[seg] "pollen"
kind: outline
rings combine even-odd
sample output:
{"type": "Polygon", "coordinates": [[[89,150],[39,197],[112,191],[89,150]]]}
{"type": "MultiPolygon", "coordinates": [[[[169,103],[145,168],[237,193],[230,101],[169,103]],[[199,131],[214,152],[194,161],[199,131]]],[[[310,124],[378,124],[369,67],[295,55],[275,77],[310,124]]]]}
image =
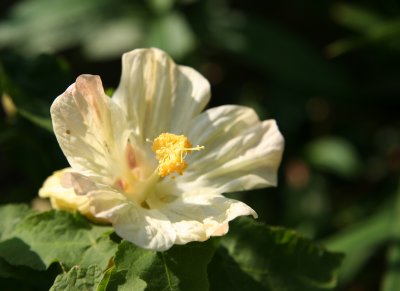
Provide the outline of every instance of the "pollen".
{"type": "Polygon", "coordinates": [[[187,168],[187,163],[185,160],[186,156],[192,152],[190,151],[197,151],[205,148],[203,146],[199,146],[193,147],[191,143],[187,137],[183,135],[177,135],[169,133],[161,133],[153,142],[152,149],[155,154],[158,161],[159,161],[158,172],[159,176],[165,177],[175,172],[182,176],[184,170],[187,168]]]}

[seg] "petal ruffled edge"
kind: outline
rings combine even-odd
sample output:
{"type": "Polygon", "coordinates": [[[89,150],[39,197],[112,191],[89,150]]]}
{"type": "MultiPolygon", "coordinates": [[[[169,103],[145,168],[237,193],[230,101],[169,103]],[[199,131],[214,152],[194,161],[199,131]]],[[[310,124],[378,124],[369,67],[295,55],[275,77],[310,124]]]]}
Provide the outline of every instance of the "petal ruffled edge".
{"type": "Polygon", "coordinates": [[[76,80],[66,91],[55,99],[50,110],[55,134],[58,142],[71,167],[75,170],[86,175],[104,177],[111,184],[116,176],[120,175],[127,167],[123,150],[126,146],[130,133],[127,122],[126,117],[121,110],[109,97],[105,95],[100,77],[92,75],[81,75],[76,80]]]}
{"type": "Polygon", "coordinates": [[[164,132],[181,133],[182,124],[186,124],[204,109],[210,98],[210,84],[202,75],[193,69],[188,67],[176,65],[169,55],[160,49],[151,48],[149,49],[137,49],[124,54],[122,58],[122,70],[120,83],[112,98],[126,114],[131,123],[129,124],[138,137],[142,137],[143,141],[147,138],[152,140],[160,134],[164,132]]]}
{"type": "Polygon", "coordinates": [[[193,144],[200,144],[206,148],[201,151],[195,152],[187,157],[188,168],[183,175],[177,178],[177,182],[184,184],[186,190],[195,187],[206,187],[219,188],[220,193],[247,190],[277,185],[277,171],[281,161],[284,147],[284,140],[274,120],[259,121],[257,114],[250,108],[233,105],[226,105],[207,110],[201,114],[190,123],[186,130],[193,144]]]}
{"type": "Polygon", "coordinates": [[[92,197],[91,208],[96,218],[104,219],[111,222],[117,234],[122,238],[133,243],[138,246],[147,249],[157,251],[164,251],[172,247],[176,239],[176,233],[169,220],[170,219],[157,210],[151,210],[143,208],[130,201],[122,200],[118,193],[92,193],[88,195],[92,197]]]}
{"type": "Polygon", "coordinates": [[[170,220],[176,233],[176,239],[175,244],[185,244],[194,241],[204,241],[213,236],[223,236],[229,231],[229,222],[239,216],[252,215],[255,219],[258,216],[254,210],[244,203],[236,200],[227,198],[222,195],[216,193],[217,189],[207,189],[203,188],[190,191],[181,195],[174,201],[165,205],[160,211],[170,220]]]}

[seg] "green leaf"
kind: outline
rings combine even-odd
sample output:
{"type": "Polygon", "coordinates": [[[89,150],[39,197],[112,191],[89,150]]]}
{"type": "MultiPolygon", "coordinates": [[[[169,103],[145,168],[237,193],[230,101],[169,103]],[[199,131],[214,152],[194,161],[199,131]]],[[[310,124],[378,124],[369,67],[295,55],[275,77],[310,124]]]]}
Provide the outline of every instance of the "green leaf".
{"type": "Polygon", "coordinates": [[[326,49],[327,53],[330,57],[335,57],[353,50],[374,45],[377,50],[393,50],[398,53],[400,47],[398,41],[400,33],[400,18],[389,18],[382,15],[373,10],[367,9],[365,7],[342,3],[333,6],[333,16],[336,22],[343,26],[352,30],[357,33],[352,36],[339,39],[328,45],[326,49]]]}
{"type": "Polygon", "coordinates": [[[105,269],[116,250],[117,245],[108,238],[107,234],[112,231],[112,227],[98,226],[90,223],[80,215],[54,210],[47,212],[31,215],[20,221],[13,231],[8,235],[9,239],[0,242],[0,256],[10,264],[17,265],[27,266],[37,270],[42,270],[46,269],[54,262],[58,262],[67,270],[76,264],[83,268],[95,264],[105,269]]]}
{"type": "Polygon", "coordinates": [[[390,229],[393,219],[391,211],[388,211],[388,207],[383,207],[383,209],[370,217],[324,240],[324,244],[330,249],[336,251],[345,252],[346,256],[343,262],[343,265],[340,271],[340,283],[342,284],[350,281],[361,269],[367,260],[373,255],[380,245],[388,239],[390,235],[390,229]]]}
{"type": "Polygon", "coordinates": [[[50,118],[40,117],[42,116],[37,116],[25,110],[21,109],[20,108],[17,112],[23,117],[40,127],[49,131],[49,132],[53,132],[53,130],[52,123],[50,118]]]}
{"type": "Polygon", "coordinates": [[[34,58],[25,58],[12,53],[2,53],[0,56],[0,89],[6,93],[8,97],[13,103],[17,112],[24,118],[38,126],[52,133],[53,132],[49,109],[52,102],[56,96],[70,84],[71,78],[69,74],[68,65],[63,59],[48,55],[41,55],[34,58]]]}
{"type": "Polygon", "coordinates": [[[96,289],[101,279],[102,271],[97,265],[92,265],[87,268],[82,268],[78,266],[75,266],[66,273],[61,274],[57,276],[55,281],[53,285],[50,289],[52,291],[62,291],[71,290],[90,291],[96,289]]]}
{"type": "Polygon", "coordinates": [[[83,47],[83,52],[88,59],[93,60],[100,60],[118,58],[124,53],[136,47],[142,47],[144,32],[144,27],[146,27],[145,20],[143,19],[142,10],[140,7],[135,7],[128,15],[117,17],[114,19],[107,17],[97,24],[97,28],[90,33],[87,33],[85,37],[81,39],[83,47]]]}
{"type": "Polygon", "coordinates": [[[400,285],[400,270],[399,266],[400,260],[400,245],[399,241],[394,241],[396,242],[393,242],[388,251],[387,258],[388,269],[385,275],[382,286],[382,291],[397,291],[400,285]]]}
{"type": "Polygon", "coordinates": [[[391,242],[388,249],[387,258],[387,271],[384,278],[382,288],[383,291],[395,291],[399,289],[400,283],[400,229],[399,225],[400,221],[400,184],[399,184],[397,196],[392,215],[391,216],[390,232],[391,242]]]}
{"type": "Polygon", "coordinates": [[[0,241],[5,239],[10,238],[15,230],[15,226],[23,219],[29,215],[35,213],[34,211],[24,204],[11,204],[4,206],[0,207],[0,241]]]}
{"type": "Polygon", "coordinates": [[[40,0],[36,1],[24,1],[13,5],[7,18],[0,22],[0,47],[6,46],[19,47],[17,50],[26,53],[38,53],[50,50],[47,48],[58,49],[77,44],[83,38],[85,34],[89,34],[96,28],[97,18],[102,14],[101,9],[110,9],[110,1],[98,0],[94,0],[82,2],[77,0],[63,1],[40,0]],[[41,29],[42,33],[38,33],[37,29],[41,29]],[[73,24],[69,21],[74,18],[73,24]],[[53,15],[57,12],[57,18],[53,15]]]}
{"type": "Polygon", "coordinates": [[[115,282],[112,282],[113,280],[116,281],[123,283],[124,282],[124,278],[123,277],[119,278],[117,272],[116,274],[116,269],[114,265],[113,267],[112,267],[105,271],[101,280],[98,285],[97,291],[106,291],[109,284],[110,284],[111,287],[112,285],[116,286],[119,284],[115,282]]]}
{"type": "Polygon", "coordinates": [[[172,0],[152,0],[148,1],[148,4],[152,9],[155,13],[161,14],[170,11],[174,4],[174,1],[172,0]]]}
{"type": "Polygon", "coordinates": [[[223,249],[219,251],[210,265],[209,269],[211,290],[268,290],[277,291],[306,290],[310,291],[325,290],[332,290],[336,285],[338,269],[344,256],[338,253],[332,253],[304,238],[293,231],[277,227],[270,227],[247,218],[242,218],[232,222],[230,233],[221,239],[223,249]]]}
{"type": "Polygon", "coordinates": [[[297,88],[307,88],[319,93],[340,95],[352,89],[344,72],[328,63],[312,46],[299,36],[264,18],[236,13],[227,13],[228,7],[219,7],[212,2],[206,15],[202,22],[202,26],[206,25],[208,29],[203,37],[214,46],[219,46],[235,56],[238,61],[243,63],[247,66],[251,65],[268,75],[268,79],[272,77],[286,82],[297,88]]]}
{"type": "Polygon", "coordinates": [[[165,252],[157,252],[141,249],[124,240],[119,246],[115,259],[115,271],[110,276],[105,276],[105,280],[109,281],[109,287],[120,290],[190,290],[197,291],[208,290],[209,286],[207,276],[207,266],[210,261],[215,249],[211,241],[203,243],[192,243],[182,246],[175,246],[171,249],[165,252]]]}
{"type": "Polygon", "coordinates": [[[0,256],[9,263],[15,266],[26,266],[33,269],[38,270],[45,270],[53,262],[51,261],[47,266],[40,256],[40,255],[35,252],[29,245],[19,238],[16,237],[0,242],[0,256]]]}
{"type": "Polygon", "coordinates": [[[327,137],[318,139],[309,144],[306,148],[306,156],[312,165],[321,169],[324,170],[330,171],[340,176],[349,178],[355,176],[360,166],[360,162],[356,151],[350,143],[343,139],[335,137],[327,137]]]}
{"type": "MultiPolygon", "coordinates": [[[[19,246],[17,246],[12,244],[12,240],[10,240],[16,227],[20,222],[22,220],[28,216],[37,213],[26,205],[22,204],[11,204],[0,207],[0,217],[2,218],[0,221],[0,242],[6,240],[10,248],[6,251],[11,251],[19,246]]],[[[52,278],[46,273],[37,271],[25,266],[15,266],[15,264],[11,264],[2,258],[0,258],[0,276],[4,281],[4,278],[14,279],[19,282],[18,287],[21,287],[21,281],[30,286],[44,286],[48,287],[51,283],[50,280],[49,285],[45,284],[52,278]]]]}
{"type": "Polygon", "coordinates": [[[258,281],[253,278],[244,270],[241,267],[228,253],[226,249],[220,246],[217,250],[208,268],[209,272],[210,290],[220,291],[226,290],[235,291],[244,290],[249,290],[256,291],[261,290],[265,291],[265,288],[262,283],[258,281]]]}
{"type": "Polygon", "coordinates": [[[356,31],[364,32],[367,30],[373,29],[383,23],[385,20],[374,12],[368,10],[360,6],[351,5],[349,4],[341,3],[333,6],[333,18],[340,24],[348,28],[352,29],[356,31]]]}
{"type": "Polygon", "coordinates": [[[194,47],[195,43],[195,37],[189,25],[184,17],[178,12],[172,12],[154,19],[150,26],[146,41],[145,46],[151,46],[158,47],[168,52],[174,58],[180,59],[187,55],[194,47]]]}

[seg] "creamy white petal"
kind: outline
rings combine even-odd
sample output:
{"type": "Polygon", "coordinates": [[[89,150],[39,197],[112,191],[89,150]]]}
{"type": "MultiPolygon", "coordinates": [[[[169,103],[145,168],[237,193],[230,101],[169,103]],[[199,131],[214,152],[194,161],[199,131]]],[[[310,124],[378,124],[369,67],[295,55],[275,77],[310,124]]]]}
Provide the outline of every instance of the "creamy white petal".
{"type": "Polygon", "coordinates": [[[124,239],[129,241],[143,248],[158,251],[164,251],[170,248],[175,243],[176,237],[175,231],[171,224],[170,219],[157,210],[144,209],[133,202],[127,201],[123,201],[118,195],[103,192],[90,194],[92,198],[91,209],[95,217],[104,219],[112,223],[117,234],[124,239]]]}
{"type": "Polygon", "coordinates": [[[39,196],[43,198],[49,198],[53,208],[58,209],[72,211],[78,211],[85,215],[89,213],[89,209],[88,198],[84,196],[80,196],[76,195],[74,189],[71,187],[66,187],[62,186],[61,182],[62,178],[65,173],[68,173],[73,170],[70,168],[65,169],[54,172],[52,176],[48,177],[39,191],[39,196]]]}
{"type": "Polygon", "coordinates": [[[106,218],[109,217],[105,214],[109,212],[114,210],[112,209],[118,208],[125,204],[129,202],[125,196],[121,193],[114,189],[110,188],[108,189],[104,189],[96,191],[92,191],[85,196],[89,201],[90,206],[89,209],[93,216],[100,218],[106,218]]]}
{"type": "Polygon", "coordinates": [[[277,170],[282,157],[284,140],[278,129],[274,120],[260,122],[255,112],[249,108],[240,106],[228,105],[209,109],[193,120],[186,128],[186,133],[194,145],[203,145],[205,149],[191,154],[187,157],[188,167],[183,176],[179,177],[177,183],[183,183],[188,190],[194,187],[216,187],[222,192],[230,192],[277,185],[277,170]]]}
{"type": "Polygon", "coordinates": [[[177,66],[169,56],[164,52],[158,49],[138,49],[130,52],[123,55],[122,66],[122,74],[120,83],[113,96],[113,100],[125,111],[130,121],[130,125],[134,130],[137,136],[142,137],[143,141],[147,138],[152,140],[160,134],[164,132],[181,133],[181,125],[187,123],[195,116],[200,113],[208,102],[210,97],[210,86],[207,80],[192,68],[181,66],[177,66]]]}
{"type": "Polygon", "coordinates": [[[192,241],[203,241],[207,239],[211,236],[220,236],[226,234],[229,228],[228,222],[239,216],[250,215],[257,216],[254,210],[242,202],[227,198],[216,193],[216,189],[204,188],[198,188],[191,191],[183,193],[174,201],[165,205],[160,211],[166,215],[170,220],[176,232],[176,244],[185,244],[192,241]]]}
{"type": "Polygon", "coordinates": [[[56,98],[51,107],[51,114],[55,133],[58,141],[64,153],[73,169],[86,175],[95,176],[108,177],[106,182],[111,183],[116,175],[120,175],[123,170],[128,167],[123,151],[129,137],[129,132],[124,114],[119,108],[104,92],[99,76],[83,75],[77,78],[76,83],[72,84],[63,94],[56,98]]]}

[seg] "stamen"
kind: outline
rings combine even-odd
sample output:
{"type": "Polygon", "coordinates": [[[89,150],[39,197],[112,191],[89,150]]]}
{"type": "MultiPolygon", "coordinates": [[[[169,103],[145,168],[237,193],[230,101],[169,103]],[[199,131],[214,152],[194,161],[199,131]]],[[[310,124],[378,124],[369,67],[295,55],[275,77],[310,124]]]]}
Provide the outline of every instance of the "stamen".
{"type": "Polygon", "coordinates": [[[175,172],[182,175],[187,166],[185,159],[185,157],[193,151],[198,151],[204,149],[204,146],[199,146],[193,147],[189,140],[186,136],[182,135],[177,135],[169,133],[163,133],[153,141],[152,150],[155,152],[157,160],[159,161],[158,174],[159,176],[164,177],[175,172]]]}

